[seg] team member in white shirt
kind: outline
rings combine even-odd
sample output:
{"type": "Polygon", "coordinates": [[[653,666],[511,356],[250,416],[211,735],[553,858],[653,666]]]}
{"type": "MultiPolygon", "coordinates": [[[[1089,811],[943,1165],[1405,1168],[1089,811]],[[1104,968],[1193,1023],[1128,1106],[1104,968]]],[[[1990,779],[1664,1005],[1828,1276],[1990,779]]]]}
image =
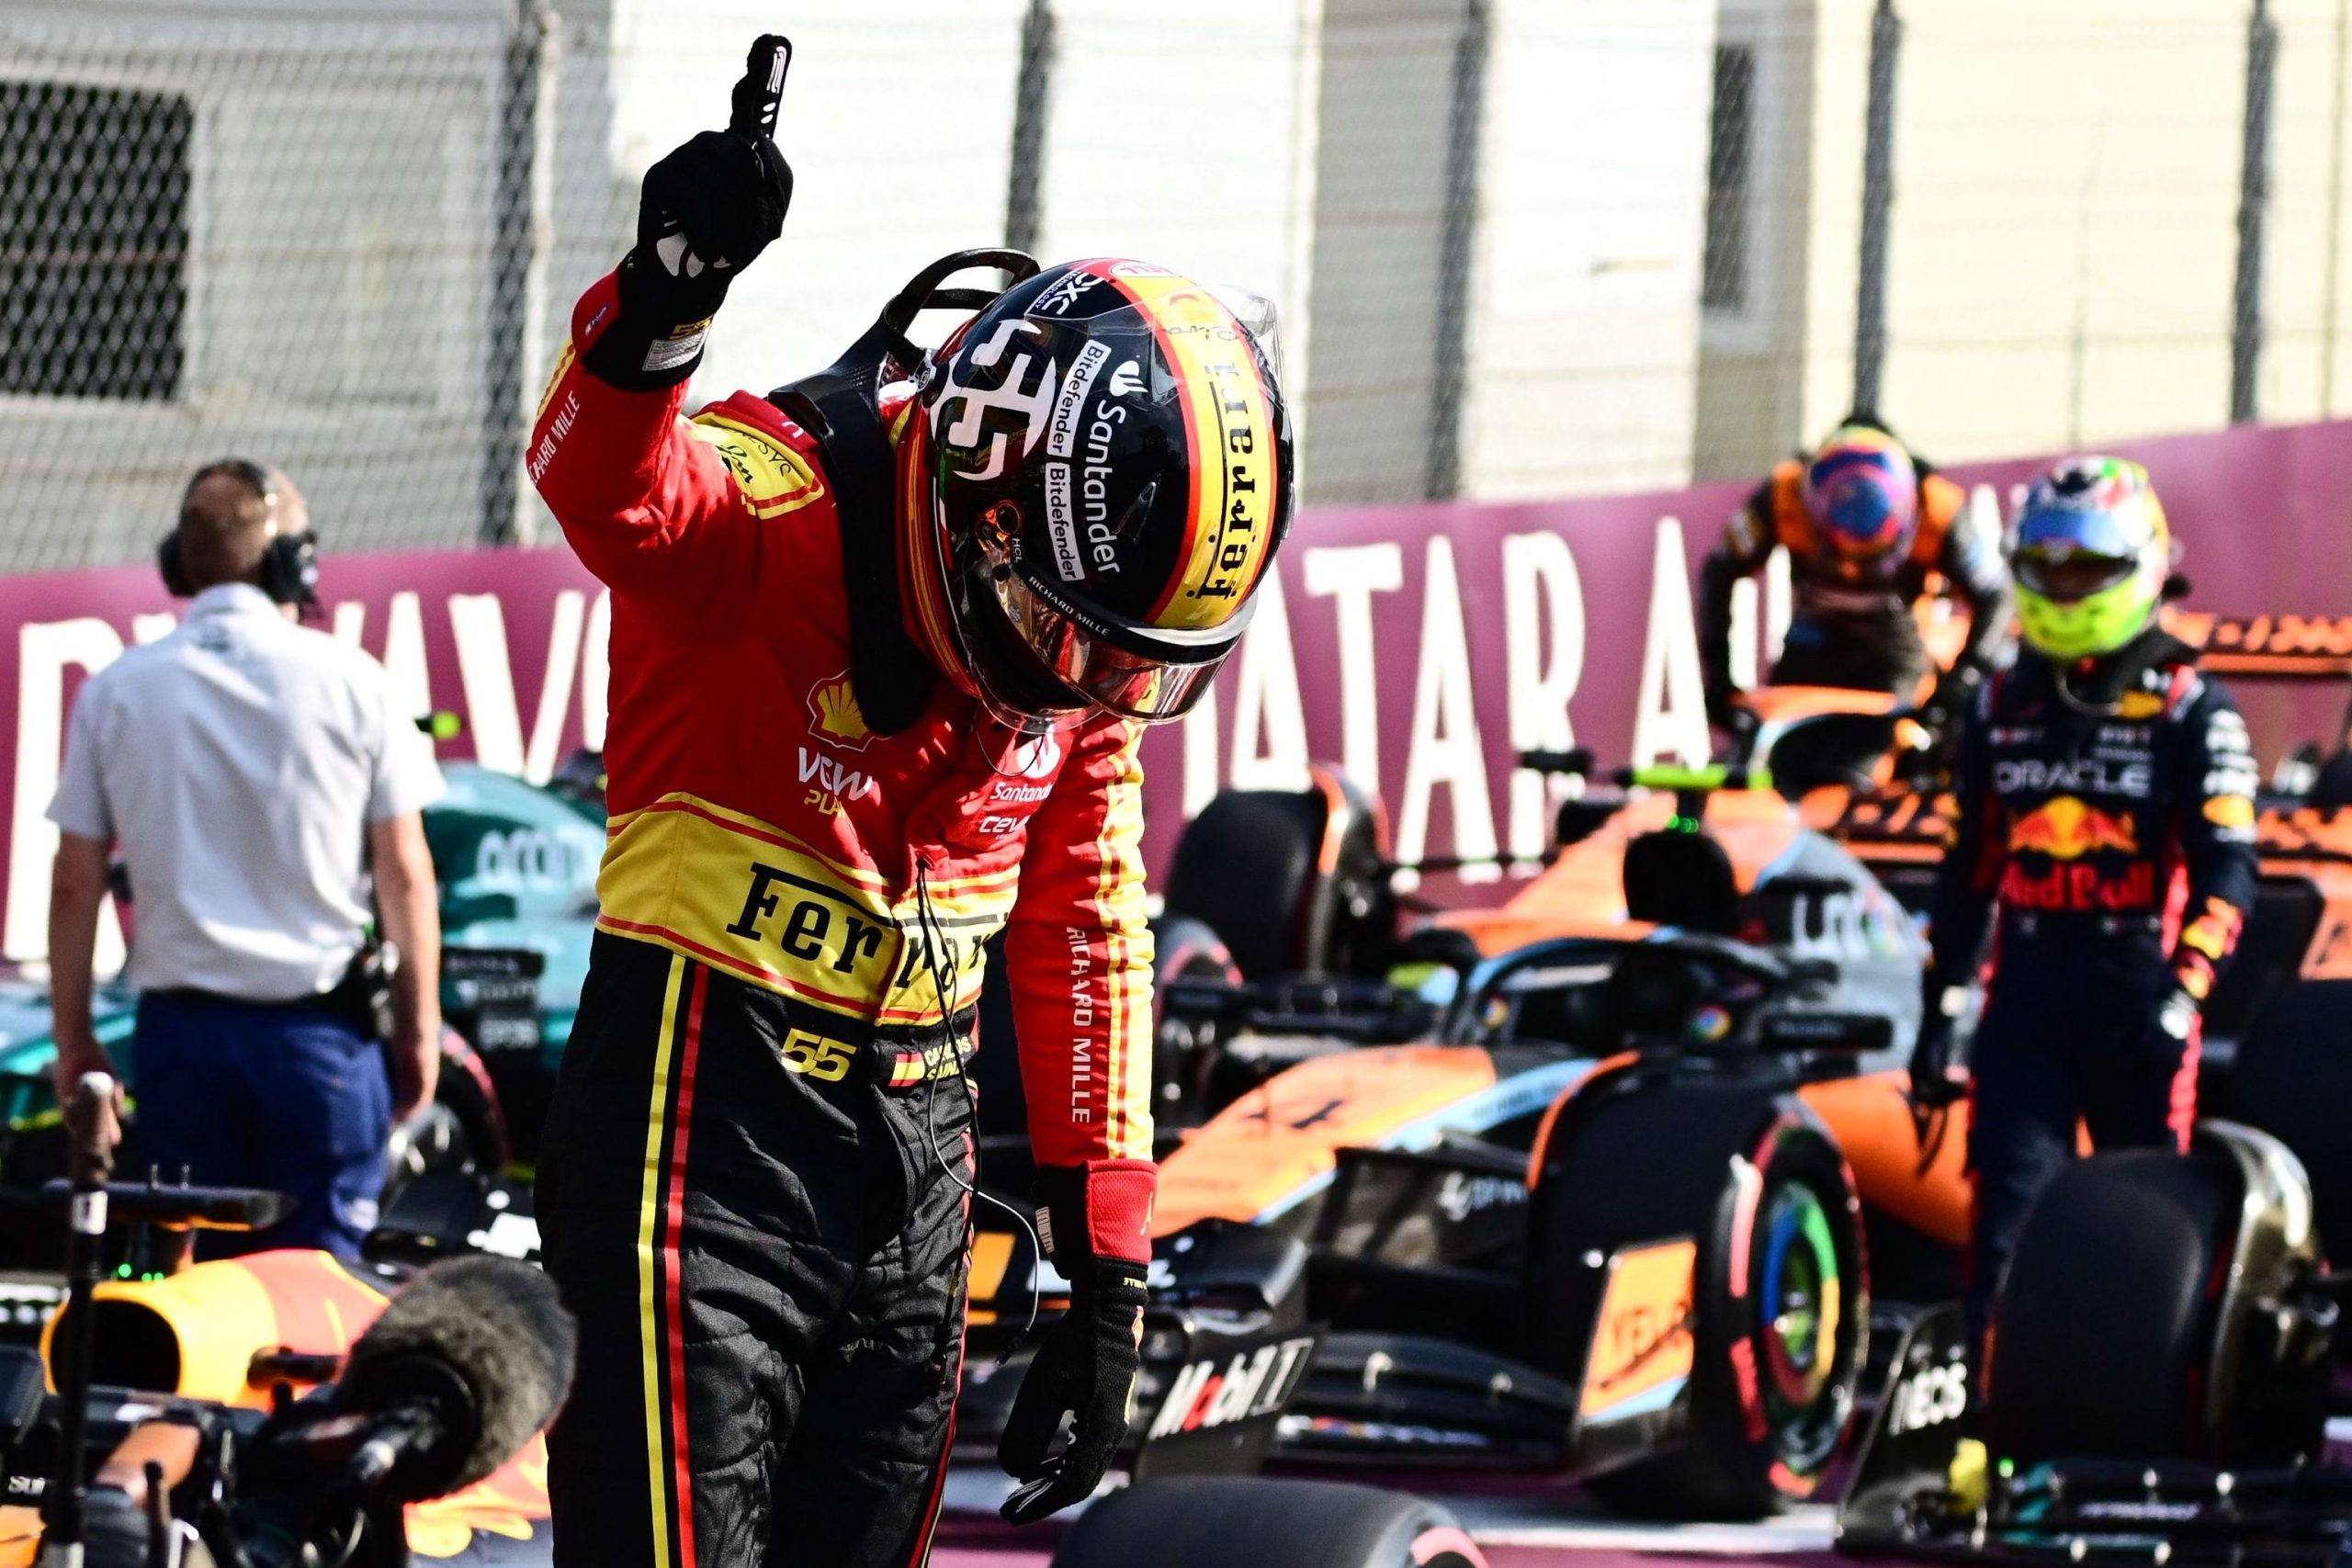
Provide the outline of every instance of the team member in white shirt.
{"type": "Polygon", "coordinates": [[[61,829],[49,927],[61,1099],[85,1072],[117,1070],[91,1028],[92,952],[111,846],[125,863],[135,914],[128,977],[141,993],[130,1065],[142,1161],[202,1182],[288,1190],[300,1205],[283,1225],[243,1238],[207,1233],[210,1252],[318,1246],[350,1257],[374,1219],[390,1127],[432,1100],[439,1055],[436,890],[419,814],[443,789],[427,741],[396,703],[381,666],[356,648],[295,623],[300,606],[314,602],[315,564],[304,502],[282,473],[232,459],[198,471],[159,557],[166,585],[193,601],[179,629],[121,658],[85,683],[73,709],[60,787],[49,814],[61,829]],[[349,976],[374,918],[397,955],[390,1039],[379,1043],[349,976]]]}

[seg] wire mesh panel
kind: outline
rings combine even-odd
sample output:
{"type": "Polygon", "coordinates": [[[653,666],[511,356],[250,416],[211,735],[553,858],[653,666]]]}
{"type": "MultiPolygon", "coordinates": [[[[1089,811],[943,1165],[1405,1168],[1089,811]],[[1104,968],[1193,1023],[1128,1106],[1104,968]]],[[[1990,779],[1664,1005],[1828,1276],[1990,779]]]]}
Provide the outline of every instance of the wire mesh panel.
{"type": "Polygon", "coordinates": [[[187,472],[230,450],[283,464],[298,477],[328,538],[389,547],[473,538],[481,523],[491,168],[500,136],[507,17],[387,6],[341,8],[18,5],[0,13],[0,566],[28,570],[138,558],[169,523],[187,472]]]}
{"type": "Polygon", "coordinates": [[[1981,457],[2218,425],[2228,416],[2233,269],[2236,262],[2246,11],[2241,4],[2086,0],[2057,8],[2026,0],[1982,0],[1962,11],[1948,4],[1905,6],[1896,139],[1900,186],[1894,221],[1887,410],[1905,434],[1939,457],[1981,457]]]}
{"type": "Polygon", "coordinates": [[[1322,0],[1147,5],[1095,0],[808,0],[781,18],[754,0],[18,0],[0,10],[0,570],[142,559],[197,464],[232,452],[284,465],[309,494],[331,548],[385,548],[544,537],[548,520],[519,473],[520,436],[578,292],[628,247],[642,171],[685,135],[718,123],[748,38],[782,20],[800,47],[778,134],[799,175],[786,240],[735,288],[693,398],[773,386],[828,362],[908,275],[938,254],[1020,235],[1047,257],[1129,253],[1268,297],[1278,308],[1306,499],[1332,502],[1562,495],[1751,474],[1821,433],[1874,382],[1884,416],[1930,455],[1953,459],[2337,411],[2352,394],[2346,221],[2348,0],[1322,0]]]}

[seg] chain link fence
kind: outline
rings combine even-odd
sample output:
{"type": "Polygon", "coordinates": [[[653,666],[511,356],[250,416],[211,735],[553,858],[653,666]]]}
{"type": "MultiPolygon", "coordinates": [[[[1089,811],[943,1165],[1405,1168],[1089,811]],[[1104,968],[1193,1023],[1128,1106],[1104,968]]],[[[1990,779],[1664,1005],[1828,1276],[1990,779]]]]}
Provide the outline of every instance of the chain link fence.
{"type": "MultiPolygon", "coordinates": [[[[829,361],[903,278],[939,253],[1012,238],[1042,254],[1136,254],[1277,301],[1307,499],[1327,503],[1551,495],[1667,486],[1756,471],[1863,400],[1944,460],[2336,412],[2352,394],[2344,258],[2348,0],[906,0],[885,19],[853,0],[824,0],[781,17],[800,49],[780,134],[800,178],[786,240],[737,286],[695,392],[771,386],[829,361]]],[[[334,549],[390,549],[543,538],[548,523],[520,477],[520,435],[577,292],[627,247],[642,169],[720,115],[746,39],[780,17],[746,0],[14,0],[0,8],[0,570],[144,559],[198,464],[233,452],[287,467],[334,549]]]]}

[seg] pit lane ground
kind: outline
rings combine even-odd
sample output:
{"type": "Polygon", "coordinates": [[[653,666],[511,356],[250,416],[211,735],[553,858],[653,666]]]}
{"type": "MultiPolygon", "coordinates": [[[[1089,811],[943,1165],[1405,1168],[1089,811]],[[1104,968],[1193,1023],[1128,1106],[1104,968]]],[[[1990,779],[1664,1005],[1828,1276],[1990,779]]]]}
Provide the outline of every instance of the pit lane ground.
{"type": "MultiPolygon", "coordinates": [[[[1632,1522],[1610,1514],[1571,1488],[1532,1481],[1319,1472],[1331,1478],[1408,1487],[1453,1509],[1478,1542],[1494,1568],[1668,1568],[1678,1562],[1731,1562],[1765,1560],[1786,1568],[1826,1568],[1842,1562],[1829,1552],[1832,1505],[1809,1503],[1769,1522],[1751,1525],[1653,1525],[1632,1522]]],[[[1054,1543],[1045,1526],[1020,1530],[996,1520],[994,1509],[1006,1491],[1002,1476],[978,1466],[951,1471],[944,1515],[932,1560],[933,1568],[1046,1568],[1054,1543]]]]}
{"type": "MultiPolygon", "coordinates": [[[[1572,1486],[1538,1478],[1324,1470],[1297,1472],[1415,1491],[1451,1508],[1482,1547],[1492,1568],[1669,1568],[1681,1564],[1724,1568],[1733,1563],[1761,1562],[1775,1568],[1853,1568],[1852,1561],[1834,1555],[1830,1547],[1835,1501],[1808,1503],[1757,1524],[1644,1524],[1612,1515],[1572,1486]]],[[[962,1464],[950,1472],[944,1517],[932,1561],[933,1568],[1047,1568],[1053,1546],[1052,1524],[1021,1530],[1000,1522],[994,1511],[1010,1485],[993,1468],[962,1464]]],[[[2352,1466],[2352,1417],[2329,1420],[2323,1462],[2352,1466]]],[[[1843,1474],[1832,1473],[1830,1488],[1843,1483],[1843,1474]]]]}

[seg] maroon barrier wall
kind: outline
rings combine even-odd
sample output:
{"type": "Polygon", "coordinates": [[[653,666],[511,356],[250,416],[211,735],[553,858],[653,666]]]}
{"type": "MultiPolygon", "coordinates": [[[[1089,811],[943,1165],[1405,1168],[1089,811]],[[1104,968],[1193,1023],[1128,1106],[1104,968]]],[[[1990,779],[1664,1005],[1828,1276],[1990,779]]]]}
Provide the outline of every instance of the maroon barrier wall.
{"type": "MultiPolygon", "coordinates": [[[[1285,547],[1256,625],[1201,713],[1147,739],[1151,856],[1162,859],[1182,816],[1222,784],[1294,784],[1307,759],[1335,759],[1378,781],[1403,856],[1539,852],[1550,813],[1542,781],[1511,769],[1516,749],[1585,744],[1607,760],[1704,748],[1688,581],[1744,487],[1724,485],[1667,493],[1508,505],[1446,504],[1306,512],[1285,547]]],[[[537,777],[603,728],[603,600],[569,553],[557,549],[330,558],[322,585],[336,627],[383,658],[416,705],[462,713],[466,733],[442,749],[537,777]]],[[[2352,422],[2150,440],[2121,448],[2151,466],[2183,542],[2194,606],[2229,613],[2352,614],[2352,422]]],[[[0,689],[17,692],[16,723],[0,728],[0,777],[10,782],[0,949],[18,959],[40,953],[52,835],[41,817],[53,787],[64,707],[80,679],[138,637],[164,629],[173,607],[148,570],[132,568],[0,580],[0,689]]],[[[1999,510],[2039,465],[2019,460],[1951,469],[1999,510]]],[[[1778,617],[1765,591],[1750,623],[1760,658],[1778,617]]],[[[1489,881],[1456,891],[1476,898],[1501,891],[1489,881]]]]}
{"type": "MultiPolygon", "coordinates": [[[[602,743],[605,615],[598,586],[565,550],[330,557],[322,566],[322,587],[332,626],[383,659],[419,712],[447,708],[466,716],[465,735],[441,748],[444,756],[476,756],[510,772],[544,774],[585,736],[602,743]]],[[[8,781],[8,812],[0,851],[5,902],[0,902],[0,952],[12,960],[38,957],[44,950],[49,864],[57,840],[45,818],[62,754],[62,716],[81,681],[133,642],[170,630],[176,609],[150,568],[124,568],[0,579],[0,691],[16,694],[14,723],[0,727],[0,778],[8,781]]]]}
{"type": "MultiPolygon", "coordinates": [[[[1723,485],[1674,492],[1498,506],[1459,504],[1309,512],[1279,558],[1283,592],[1217,683],[1216,713],[1147,740],[1155,845],[1172,836],[1171,788],[1194,808],[1214,782],[1282,783],[1300,750],[1316,759],[1349,759],[1349,716],[1377,713],[1378,767],[1351,769],[1378,777],[1400,856],[1540,852],[1549,814],[1538,781],[1510,768],[1516,750],[1577,742],[1610,761],[1705,747],[1685,583],[1747,487],[1723,485]],[[1342,635],[1346,599],[1334,580],[1368,580],[1393,569],[1396,588],[1374,595],[1370,643],[1342,635]],[[1461,711],[1474,715],[1478,744],[1451,745],[1461,711]],[[1464,657],[1449,642],[1458,604],[1464,657]]],[[[2352,614],[2352,423],[2337,422],[2140,441],[2116,448],[2149,465],[2180,539],[2192,606],[2224,613],[2352,614]]],[[[2022,458],[1947,470],[2001,516],[2045,460],[2022,458]]],[[[1766,603],[1755,615],[1758,661],[1766,667],[1785,615],[1766,603]]],[[[1447,886],[1446,895],[1491,898],[1508,888],[1447,886]]],[[[1361,716],[1354,759],[1370,761],[1361,716]]]]}

